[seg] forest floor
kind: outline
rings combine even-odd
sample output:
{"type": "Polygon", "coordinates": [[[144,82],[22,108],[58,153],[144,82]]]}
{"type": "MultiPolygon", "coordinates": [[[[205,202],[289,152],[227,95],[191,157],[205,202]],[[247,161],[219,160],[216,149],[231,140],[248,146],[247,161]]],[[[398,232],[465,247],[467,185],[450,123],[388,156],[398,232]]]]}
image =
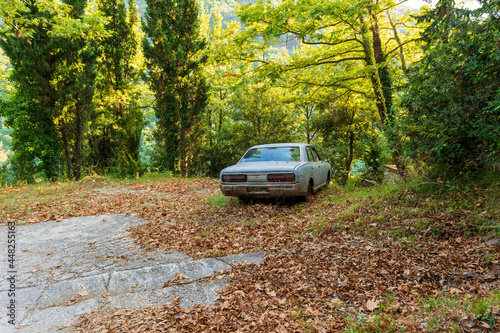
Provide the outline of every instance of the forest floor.
{"type": "MultiPolygon", "coordinates": [[[[415,332],[422,331],[491,332],[500,330],[500,236],[499,232],[500,204],[499,185],[483,187],[473,185],[463,189],[446,189],[447,184],[383,184],[372,188],[334,187],[321,191],[307,201],[261,201],[245,204],[220,194],[217,180],[205,178],[182,179],[157,177],[121,181],[92,176],[77,182],[53,183],[0,189],[1,222],[16,221],[19,226],[52,220],[59,221],[73,217],[113,214],[136,215],[147,222],[130,228],[129,232],[144,249],[184,253],[194,260],[265,251],[264,263],[235,265],[216,273],[228,285],[219,291],[218,302],[210,308],[203,306],[182,307],[176,302],[134,310],[99,310],[82,316],[73,328],[82,332],[206,331],[311,332],[415,332]]],[[[168,286],[191,283],[178,278],[168,286]]]]}

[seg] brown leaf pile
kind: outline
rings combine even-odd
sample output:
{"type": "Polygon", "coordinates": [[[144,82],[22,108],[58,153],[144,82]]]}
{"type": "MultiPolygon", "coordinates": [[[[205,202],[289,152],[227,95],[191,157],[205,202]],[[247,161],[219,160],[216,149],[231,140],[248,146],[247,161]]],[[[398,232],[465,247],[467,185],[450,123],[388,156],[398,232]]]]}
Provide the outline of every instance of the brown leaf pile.
{"type": "MultiPolygon", "coordinates": [[[[127,182],[116,182],[100,179],[88,179],[77,183],[55,184],[48,186],[2,189],[0,195],[2,222],[17,220],[28,224],[77,216],[123,213],[136,214],[147,222],[131,230],[132,235],[147,248],[182,251],[195,259],[264,250],[268,252],[265,262],[258,266],[238,266],[225,274],[229,279],[228,287],[221,292],[219,302],[209,309],[202,305],[185,309],[172,304],[135,311],[117,311],[97,312],[83,316],[76,327],[82,332],[156,332],[235,331],[281,332],[305,331],[334,332],[355,327],[361,321],[365,331],[382,332],[404,329],[411,332],[425,331],[430,315],[422,304],[427,299],[442,296],[474,300],[499,287],[499,268],[500,248],[496,245],[488,246],[470,230],[467,211],[453,210],[445,203],[436,199],[419,197],[409,190],[380,198],[376,195],[353,199],[338,200],[346,193],[336,188],[321,192],[306,202],[241,204],[235,200],[223,201],[221,205],[208,204],[207,198],[218,196],[218,180],[202,178],[186,180],[173,178],[166,180],[127,182]]],[[[435,331],[450,330],[452,321],[464,332],[495,331],[496,327],[484,328],[488,325],[458,310],[436,325],[435,331]]]]}
{"type": "Polygon", "coordinates": [[[76,326],[79,332],[140,332],[147,331],[170,332],[202,332],[206,331],[231,332],[300,332],[304,331],[337,332],[356,322],[361,313],[371,318],[376,314],[383,319],[376,322],[376,331],[390,331],[396,326],[412,332],[425,331],[424,324],[428,318],[419,309],[421,299],[445,293],[464,295],[472,298],[486,293],[493,287],[498,287],[500,270],[483,267],[475,254],[485,246],[463,239],[443,243],[437,246],[430,244],[402,250],[399,245],[389,240],[377,243],[352,238],[346,234],[339,234],[322,240],[311,237],[296,243],[291,249],[268,255],[264,263],[258,266],[244,265],[236,267],[227,273],[230,280],[228,287],[220,292],[219,301],[211,310],[201,305],[186,309],[170,304],[133,311],[97,312],[82,316],[76,326]]]}
{"type": "Polygon", "coordinates": [[[102,178],[86,179],[79,182],[48,184],[17,188],[0,188],[1,213],[0,222],[16,221],[30,224],[52,220],[82,216],[112,214],[137,214],[145,218],[149,217],[162,220],[171,219],[175,220],[176,216],[188,216],[200,205],[206,205],[206,196],[216,192],[218,183],[215,179],[203,178],[186,180],[173,178],[147,182],[123,182],[106,180],[102,178]]]}

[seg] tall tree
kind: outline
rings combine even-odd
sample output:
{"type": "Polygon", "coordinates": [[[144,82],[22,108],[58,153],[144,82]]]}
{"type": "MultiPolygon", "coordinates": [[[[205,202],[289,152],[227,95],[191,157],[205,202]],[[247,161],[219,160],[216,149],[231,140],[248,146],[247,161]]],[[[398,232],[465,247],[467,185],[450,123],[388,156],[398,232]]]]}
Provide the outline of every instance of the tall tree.
{"type": "Polygon", "coordinates": [[[23,31],[29,31],[29,34],[24,34],[17,30],[13,32],[8,30],[1,31],[0,45],[8,57],[13,68],[11,77],[16,89],[16,95],[2,109],[3,115],[7,117],[7,123],[13,130],[13,149],[15,153],[13,157],[13,165],[21,177],[29,180],[31,173],[43,171],[48,179],[55,178],[59,172],[58,160],[60,153],[60,144],[58,138],[56,124],[54,123],[55,107],[58,97],[57,92],[52,82],[55,70],[55,65],[61,55],[57,40],[53,39],[49,34],[50,29],[54,22],[54,12],[37,7],[37,1],[28,1],[24,3],[25,9],[17,11],[12,17],[18,16],[22,17],[23,31]]]}
{"type": "Polygon", "coordinates": [[[280,81],[286,72],[294,72],[296,77],[290,76],[289,85],[305,85],[349,91],[374,100],[379,116],[379,123],[391,140],[394,160],[403,175],[405,166],[401,163],[397,149],[397,139],[393,132],[392,83],[389,64],[401,60],[391,56],[408,42],[398,37],[398,44],[392,36],[383,36],[381,25],[390,26],[383,14],[396,6],[392,0],[378,0],[319,2],[313,4],[309,1],[284,0],[275,6],[269,2],[260,2],[243,6],[237,14],[246,28],[235,39],[236,43],[253,45],[246,58],[261,64],[259,69],[266,76],[280,81]],[[301,46],[288,61],[269,61],[262,57],[271,44],[282,43],[283,38],[300,40],[301,46]],[[310,76],[306,73],[313,68],[321,68],[323,75],[310,76]],[[360,89],[366,80],[371,83],[371,89],[360,89]],[[338,71],[340,65],[349,65],[349,71],[338,71]]]}
{"type": "MultiPolygon", "coordinates": [[[[82,175],[83,159],[83,144],[87,121],[91,111],[95,85],[96,74],[95,69],[96,61],[95,44],[86,37],[67,36],[69,37],[58,37],[61,56],[55,67],[57,69],[55,74],[58,79],[53,79],[58,95],[58,100],[56,107],[59,114],[56,119],[64,150],[68,178],[80,179],[82,175]],[[73,173],[73,160],[75,167],[73,173]],[[72,142],[73,149],[70,148],[72,142]]],[[[82,20],[84,16],[87,0],[65,0],[65,3],[71,6],[70,17],[74,20],[82,20]]]]}
{"type": "Polygon", "coordinates": [[[141,49],[141,37],[139,16],[134,0],[129,0],[127,9],[123,0],[99,0],[98,7],[106,17],[111,19],[105,27],[111,34],[99,41],[98,50],[99,54],[98,65],[97,89],[95,99],[96,112],[92,120],[93,125],[90,140],[91,151],[90,156],[99,169],[112,171],[123,176],[135,174],[140,171],[141,165],[139,154],[140,138],[144,123],[143,111],[140,104],[142,100],[141,82],[140,80],[143,73],[143,59],[141,49]]]}
{"type": "Polygon", "coordinates": [[[426,162],[440,177],[451,177],[461,173],[482,171],[486,168],[498,169],[500,162],[500,52],[498,41],[500,37],[500,2],[495,0],[482,2],[482,6],[475,10],[457,8],[453,0],[440,0],[435,8],[424,13],[420,18],[428,26],[422,35],[425,55],[420,62],[409,68],[410,80],[404,92],[403,104],[406,108],[405,129],[408,138],[405,142],[408,150],[415,159],[426,162]]]}
{"type": "Polygon", "coordinates": [[[196,0],[146,0],[148,7],[146,13],[147,24],[143,25],[147,37],[143,42],[145,55],[148,61],[149,76],[149,84],[156,98],[154,109],[158,122],[155,137],[157,144],[154,160],[160,169],[175,171],[178,162],[180,165],[180,170],[183,177],[188,176],[188,155],[193,143],[199,139],[202,113],[207,104],[208,96],[208,87],[204,78],[201,74],[200,65],[206,61],[206,57],[202,52],[207,43],[199,37],[199,10],[196,0]]]}
{"type": "Polygon", "coordinates": [[[86,12],[87,0],[47,1],[32,0],[21,2],[12,2],[14,6],[2,6],[0,11],[6,24],[1,27],[0,45],[8,56],[13,67],[11,78],[16,88],[16,93],[12,99],[3,103],[2,113],[7,117],[7,122],[13,129],[14,167],[22,178],[29,178],[25,171],[31,173],[43,171],[48,179],[53,179],[60,174],[60,161],[62,148],[64,148],[69,178],[73,173],[73,162],[75,162],[77,179],[81,174],[84,128],[86,115],[92,99],[94,78],[93,67],[95,60],[90,43],[96,34],[102,33],[103,18],[91,9],[88,16],[86,12]],[[69,146],[74,142],[73,155],[69,146]]]}

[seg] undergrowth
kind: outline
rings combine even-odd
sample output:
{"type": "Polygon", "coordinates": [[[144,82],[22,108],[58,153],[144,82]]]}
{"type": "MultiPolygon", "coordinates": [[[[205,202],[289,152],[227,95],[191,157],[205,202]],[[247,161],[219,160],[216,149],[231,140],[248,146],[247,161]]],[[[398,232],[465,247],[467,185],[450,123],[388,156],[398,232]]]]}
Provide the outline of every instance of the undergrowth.
{"type": "Polygon", "coordinates": [[[500,234],[500,183],[497,176],[493,174],[488,174],[481,177],[462,179],[451,182],[431,181],[423,177],[415,177],[410,182],[383,183],[373,187],[360,187],[354,182],[350,182],[344,187],[334,187],[322,195],[320,209],[339,204],[342,208],[335,222],[330,227],[342,228],[356,231],[363,236],[373,237],[381,232],[396,240],[410,240],[416,237],[428,236],[436,238],[445,238],[456,235],[481,235],[486,238],[497,238],[500,234]]]}

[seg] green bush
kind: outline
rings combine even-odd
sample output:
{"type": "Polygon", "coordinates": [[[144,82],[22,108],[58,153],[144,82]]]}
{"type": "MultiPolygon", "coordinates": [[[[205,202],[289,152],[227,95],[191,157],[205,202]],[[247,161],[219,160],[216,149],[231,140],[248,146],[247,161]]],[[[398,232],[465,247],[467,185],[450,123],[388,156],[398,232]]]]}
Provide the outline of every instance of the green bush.
{"type": "Polygon", "coordinates": [[[498,47],[500,24],[498,17],[500,1],[485,1],[480,9],[474,10],[457,9],[451,0],[443,0],[438,3],[437,7],[421,16],[420,20],[430,24],[422,35],[425,44],[423,50],[425,55],[421,61],[409,71],[409,83],[403,95],[403,105],[406,110],[406,116],[403,121],[403,129],[407,137],[404,142],[407,153],[414,159],[424,161],[436,173],[443,177],[454,176],[461,173],[479,172],[482,168],[499,169],[500,127],[500,51],[498,47]]]}

